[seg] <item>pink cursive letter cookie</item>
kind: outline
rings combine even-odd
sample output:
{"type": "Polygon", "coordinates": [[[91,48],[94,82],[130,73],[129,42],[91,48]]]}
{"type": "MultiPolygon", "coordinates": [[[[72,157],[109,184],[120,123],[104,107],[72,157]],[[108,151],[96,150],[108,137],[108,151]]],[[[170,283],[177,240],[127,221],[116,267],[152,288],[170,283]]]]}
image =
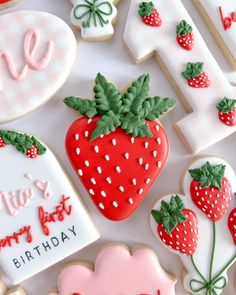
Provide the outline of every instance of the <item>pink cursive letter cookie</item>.
{"type": "Polygon", "coordinates": [[[78,264],[70,265],[63,270],[58,279],[58,293],[50,293],[50,295],[69,295],[67,294],[86,295],[90,294],[97,295],[115,295],[119,294],[130,295],[174,295],[176,279],[165,272],[161,266],[155,253],[150,248],[138,248],[132,251],[132,255],[124,245],[112,244],[102,249],[96,260],[94,267],[89,267],[82,264],[78,264]]]}
{"type": "MultiPolygon", "coordinates": [[[[186,109],[190,114],[176,124],[176,128],[181,137],[187,145],[190,152],[196,153],[214,144],[232,134],[236,131],[236,125],[230,126],[222,123],[218,117],[217,104],[221,102],[225,97],[229,99],[235,99],[236,93],[236,88],[230,84],[219,67],[189,15],[180,0],[163,0],[155,1],[131,0],[124,36],[125,43],[137,63],[153,56],[170,78],[177,93],[184,102],[186,109]],[[157,12],[161,22],[160,26],[151,26],[144,23],[142,14],[153,21],[157,18],[157,12]],[[144,5],[144,3],[152,3],[152,5],[144,5]]],[[[225,108],[224,112],[227,113],[231,112],[230,108],[225,108]]]]}
{"type": "Polygon", "coordinates": [[[193,294],[197,294],[201,295],[210,294],[220,295],[228,282],[227,271],[236,262],[236,251],[235,242],[236,226],[234,193],[236,190],[236,177],[234,172],[228,163],[221,159],[213,157],[209,157],[199,159],[190,165],[183,179],[183,195],[168,195],[164,197],[155,204],[151,213],[150,219],[152,231],[157,239],[166,246],[169,251],[179,255],[188,273],[184,280],[184,285],[186,289],[193,294]]]}
{"type": "Polygon", "coordinates": [[[56,16],[47,13],[36,11],[19,11],[0,16],[1,37],[0,42],[0,122],[3,122],[15,119],[32,111],[47,101],[63,84],[67,78],[73,65],[76,49],[76,42],[73,34],[69,26],[56,16]]]}
{"type": "Polygon", "coordinates": [[[0,194],[0,262],[1,266],[11,281],[16,284],[40,272],[98,239],[99,235],[96,230],[82,204],[60,165],[51,151],[33,136],[12,131],[0,130],[0,164],[2,168],[0,194]]]}

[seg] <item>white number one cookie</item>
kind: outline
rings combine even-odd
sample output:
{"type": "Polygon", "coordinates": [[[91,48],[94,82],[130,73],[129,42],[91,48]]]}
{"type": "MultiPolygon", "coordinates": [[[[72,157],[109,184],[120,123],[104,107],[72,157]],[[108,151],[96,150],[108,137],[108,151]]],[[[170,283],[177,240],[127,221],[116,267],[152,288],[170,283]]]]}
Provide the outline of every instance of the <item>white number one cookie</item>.
{"type": "Polygon", "coordinates": [[[222,50],[225,56],[233,69],[236,70],[236,0],[192,0],[194,4],[195,4],[206,23],[213,35],[213,36],[222,50]]]}
{"type": "Polygon", "coordinates": [[[170,78],[179,97],[183,100],[187,110],[190,114],[176,124],[176,129],[186,144],[190,152],[196,153],[218,142],[236,131],[235,108],[236,88],[230,85],[214,58],[210,52],[188,13],[182,4],[180,0],[165,0],[153,1],[131,0],[124,36],[125,42],[131,54],[136,62],[139,63],[153,56],[170,78]]]}

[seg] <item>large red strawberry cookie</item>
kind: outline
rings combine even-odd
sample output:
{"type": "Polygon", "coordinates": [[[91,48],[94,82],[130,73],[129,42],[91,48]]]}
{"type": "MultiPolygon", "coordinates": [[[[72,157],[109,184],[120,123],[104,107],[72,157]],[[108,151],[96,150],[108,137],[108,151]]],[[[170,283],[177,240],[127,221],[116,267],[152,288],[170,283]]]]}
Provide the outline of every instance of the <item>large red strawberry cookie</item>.
{"type": "Polygon", "coordinates": [[[74,169],[79,176],[93,201],[102,214],[109,219],[116,221],[128,218],[136,209],[164,167],[168,157],[169,149],[169,142],[164,128],[156,119],[175,105],[175,101],[169,98],[149,97],[149,75],[143,75],[133,82],[124,94],[121,94],[114,84],[108,82],[102,75],[98,74],[95,81],[94,92],[94,100],[83,99],[76,97],[69,97],[64,100],[69,107],[79,111],[84,116],[73,123],[69,129],[66,138],[66,148],[68,156],[74,169]]]}
{"type": "Polygon", "coordinates": [[[185,288],[192,294],[209,294],[220,295],[228,282],[227,271],[236,261],[235,249],[236,235],[236,217],[235,204],[232,200],[233,194],[236,190],[236,178],[234,172],[228,163],[221,159],[212,157],[200,159],[191,164],[183,179],[183,191],[185,196],[181,195],[168,195],[164,197],[155,204],[150,216],[151,227],[155,236],[163,244],[172,252],[179,255],[188,273],[184,281],[185,288]]]}

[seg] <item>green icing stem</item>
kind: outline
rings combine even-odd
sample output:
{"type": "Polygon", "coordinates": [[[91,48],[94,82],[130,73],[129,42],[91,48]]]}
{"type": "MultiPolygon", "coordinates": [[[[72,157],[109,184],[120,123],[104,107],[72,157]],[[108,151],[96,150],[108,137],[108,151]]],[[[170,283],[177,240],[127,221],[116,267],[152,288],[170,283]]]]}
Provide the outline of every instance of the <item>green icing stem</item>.
{"type": "Polygon", "coordinates": [[[98,4],[96,2],[99,0],[92,0],[92,2],[88,1],[90,0],[86,0],[84,1],[88,4],[78,4],[74,9],[73,13],[75,18],[79,20],[82,19],[86,18],[87,19],[83,21],[82,25],[85,29],[91,27],[92,20],[93,20],[94,26],[97,27],[97,24],[99,20],[101,26],[103,27],[104,25],[108,24],[108,20],[107,20],[102,16],[108,16],[112,14],[113,10],[112,5],[108,1],[104,1],[98,4]],[[79,15],[78,13],[81,8],[85,8],[86,10],[85,12],[79,15]],[[108,12],[106,12],[105,7],[105,5],[108,9],[108,12]]]}

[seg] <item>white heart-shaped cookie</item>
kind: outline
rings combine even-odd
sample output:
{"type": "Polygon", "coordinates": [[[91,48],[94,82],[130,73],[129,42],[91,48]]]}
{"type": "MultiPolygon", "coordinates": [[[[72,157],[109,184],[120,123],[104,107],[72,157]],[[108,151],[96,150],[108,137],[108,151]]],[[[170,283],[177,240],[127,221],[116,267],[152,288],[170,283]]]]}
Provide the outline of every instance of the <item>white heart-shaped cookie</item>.
{"type": "Polygon", "coordinates": [[[55,94],[64,83],[70,73],[75,58],[76,50],[76,41],[72,31],[66,23],[59,18],[48,13],[37,11],[19,11],[0,16],[0,28],[1,28],[0,41],[0,123],[15,119],[32,111],[44,103],[55,94]]]}

